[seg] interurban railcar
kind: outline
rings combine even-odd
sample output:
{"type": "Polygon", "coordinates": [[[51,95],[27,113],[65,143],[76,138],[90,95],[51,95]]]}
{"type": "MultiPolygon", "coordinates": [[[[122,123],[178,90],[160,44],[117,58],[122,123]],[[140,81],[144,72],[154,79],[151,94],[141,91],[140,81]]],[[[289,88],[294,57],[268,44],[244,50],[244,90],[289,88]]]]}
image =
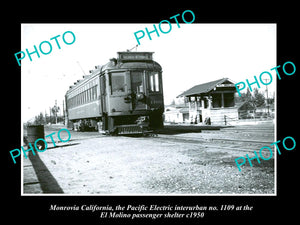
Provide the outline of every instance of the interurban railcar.
{"type": "Polygon", "coordinates": [[[76,82],[70,87],[65,96],[66,108],[66,118],[68,122],[68,127],[72,127],[76,130],[97,129],[108,134],[128,134],[143,133],[163,127],[163,115],[164,107],[162,77],[162,68],[158,63],[153,60],[153,52],[118,52],[118,58],[113,58],[106,64],[102,66],[96,66],[94,70],[90,71],[89,75],[83,76],[83,79],[76,82]]]}

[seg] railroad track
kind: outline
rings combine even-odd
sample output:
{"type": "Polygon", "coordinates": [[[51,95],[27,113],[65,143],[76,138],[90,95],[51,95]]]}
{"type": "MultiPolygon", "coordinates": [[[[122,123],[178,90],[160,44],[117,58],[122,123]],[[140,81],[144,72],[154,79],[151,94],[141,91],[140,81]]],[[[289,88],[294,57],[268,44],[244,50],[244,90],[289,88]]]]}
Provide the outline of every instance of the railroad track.
{"type": "Polygon", "coordinates": [[[232,142],[236,142],[249,143],[262,144],[267,145],[271,145],[269,144],[273,142],[267,141],[255,140],[251,140],[235,139],[219,138],[211,138],[207,140],[214,141],[220,141],[225,142],[223,141],[232,142]]]}
{"type": "Polygon", "coordinates": [[[193,137],[186,137],[174,136],[159,134],[160,135],[156,136],[158,138],[172,140],[193,141],[191,142],[201,143],[211,141],[215,141],[230,142],[247,143],[252,143],[259,144],[270,145],[270,143],[273,143],[269,141],[255,140],[235,139],[223,138],[200,138],[196,139],[193,137]]]}
{"type": "Polygon", "coordinates": [[[191,137],[183,137],[177,136],[163,135],[159,134],[156,138],[163,140],[177,142],[194,144],[198,144],[202,146],[200,147],[207,148],[211,148],[223,150],[227,150],[237,152],[246,152],[253,153],[253,151],[259,150],[259,149],[264,146],[268,146],[273,142],[268,141],[254,140],[232,139],[222,138],[200,138],[196,139],[191,137]],[[218,142],[219,144],[217,145],[214,143],[218,142]]]}
{"type": "MultiPolygon", "coordinates": [[[[226,130],[226,133],[249,133],[247,134],[252,133],[256,133],[269,134],[273,134],[275,133],[274,130],[258,130],[260,129],[254,130],[238,129],[232,130],[234,129],[229,129],[231,130],[226,130]]],[[[209,131],[203,131],[203,133],[216,133],[216,131],[212,131],[208,130],[209,131]]]]}

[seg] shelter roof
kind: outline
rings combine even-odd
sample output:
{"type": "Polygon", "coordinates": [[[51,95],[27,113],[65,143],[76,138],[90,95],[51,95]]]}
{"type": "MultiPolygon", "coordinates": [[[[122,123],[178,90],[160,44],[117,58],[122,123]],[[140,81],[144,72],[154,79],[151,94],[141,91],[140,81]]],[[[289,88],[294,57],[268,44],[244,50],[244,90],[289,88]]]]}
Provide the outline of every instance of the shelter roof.
{"type": "Polygon", "coordinates": [[[177,96],[177,97],[188,96],[196,95],[204,93],[207,93],[214,89],[216,86],[224,83],[228,83],[233,84],[233,82],[228,79],[230,78],[224,78],[220,79],[205,83],[194,86],[193,87],[189,89],[177,96]]]}

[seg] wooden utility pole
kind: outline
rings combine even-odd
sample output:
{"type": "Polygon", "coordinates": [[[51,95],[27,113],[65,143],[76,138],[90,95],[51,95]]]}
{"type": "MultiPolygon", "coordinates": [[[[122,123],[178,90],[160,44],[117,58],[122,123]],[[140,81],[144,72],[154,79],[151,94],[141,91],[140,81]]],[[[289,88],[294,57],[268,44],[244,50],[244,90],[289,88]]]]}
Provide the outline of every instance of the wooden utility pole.
{"type": "Polygon", "coordinates": [[[64,100],[63,101],[63,123],[65,126],[65,113],[64,100]]]}
{"type": "Polygon", "coordinates": [[[49,112],[50,116],[49,114],[49,121],[51,125],[51,107],[49,107],[49,112]]]}
{"type": "Polygon", "coordinates": [[[46,108],[45,111],[45,124],[47,124],[47,119],[46,108]]]}
{"type": "MultiPolygon", "coordinates": [[[[266,85],[266,99],[267,113],[268,118],[270,114],[269,113],[269,107],[268,92],[268,85],[266,85]]],[[[266,83],[270,81],[268,79],[264,79],[264,80],[266,83]]]]}
{"type": "Polygon", "coordinates": [[[55,100],[55,107],[54,105],[55,109],[55,124],[57,124],[57,114],[58,110],[57,105],[57,100],[55,100]]]}

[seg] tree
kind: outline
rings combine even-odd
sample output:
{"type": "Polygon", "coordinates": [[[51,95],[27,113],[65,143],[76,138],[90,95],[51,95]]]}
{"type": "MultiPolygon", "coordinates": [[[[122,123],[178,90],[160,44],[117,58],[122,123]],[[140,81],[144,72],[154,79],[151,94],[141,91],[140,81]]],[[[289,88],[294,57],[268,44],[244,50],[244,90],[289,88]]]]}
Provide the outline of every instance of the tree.
{"type": "Polygon", "coordinates": [[[256,88],[255,87],[252,93],[251,93],[248,87],[246,93],[241,93],[241,96],[237,97],[236,102],[247,102],[248,104],[246,105],[251,106],[252,106],[256,108],[265,105],[265,98],[263,94],[259,92],[260,91],[256,88]]]}
{"type": "Polygon", "coordinates": [[[246,93],[242,92],[244,93],[239,93],[241,94],[236,96],[238,97],[235,98],[236,103],[241,102],[247,102],[251,101],[251,98],[252,96],[250,92],[249,88],[247,88],[247,92],[246,93]]]}
{"type": "Polygon", "coordinates": [[[35,116],[34,124],[36,125],[40,125],[44,124],[45,120],[43,115],[41,111],[40,114],[37,116],[35,116]]]}
{"type": "Polygon", "coordinates": [[[257,88],[254,88],[253,92],[254,98],[254,105],[257,107],[264,106],[265,104],[265,99],[264,95],[259,92],[257,88]]]}
{"type": "Polygon", "coordinates": [[[173,100],[172,100],[170,105],[176,105],[175,100],[174,98],[173,100]]]}
{"type": "Polygon", "coordinates": [[[241,93],[241,96],[239,96],[236,98],[236,102],[241,102],[245,103],[243,105],[243,110],[253,110],[255,108],[254,99],[249,89],[250,88],[247,88],[247,92],[245,93],[241,93]]]}

